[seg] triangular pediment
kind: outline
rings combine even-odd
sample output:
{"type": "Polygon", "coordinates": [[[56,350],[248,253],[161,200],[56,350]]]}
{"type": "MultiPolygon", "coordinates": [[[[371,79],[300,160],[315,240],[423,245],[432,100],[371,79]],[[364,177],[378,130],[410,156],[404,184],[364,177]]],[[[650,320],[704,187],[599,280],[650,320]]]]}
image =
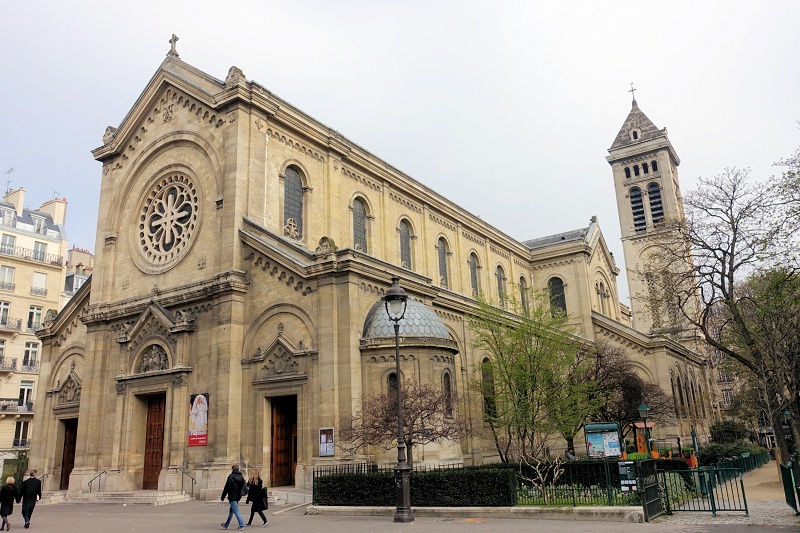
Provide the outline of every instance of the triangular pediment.
{"type": "Polygon", "coordinates": [[[157,116],[168,119],[170,113],[175,113],[178,98],[181,106],[186,103],[187,110],[204,117],[207,110],[216,111],[220,104],[214,96],[225,90],[225,83],[178,59],[169,57],[164,60],[124,119],[117,128],[109,126],[103,138],[103,145],[92,152],[97,160],[104,160],[120,154],[125,155],[126,150],[135,149],[135,145],[148,130],[147,124],[157,116]]]}
{"type": "Polygon", "coordinates": [[[82,381],[73,368],[63,381],[57,384],[55,388],[52,392],[56,399],[56,405],[63,407],[78,404],[80,401],[82,386],[82,381]]]}
{"type": "Polygon", "coordinates": [[[52,338],[53,345],[57,347],[65,345],[69,338],[82,324],[81,319],[88,314],[91,291],[91,287],[92,277],[90,276],[83,285],[67,303],[61,311],[56,314],[54,318],[47,320],[43,323],[42,328],[37,331],[37,336],[41,339],[52,338]]]}
{"type": "Polygon", "coordinates": [[[168,340],[170,345],[174,346],[176,342],[173,334],[194,331],[194,321],[191,316],[181,313],[174,314],[156,302],[151,301],[133,324],[128,327],[126,326],[121,327],[117,341],[121,344],[131,343],[132,347],[137,346],[142,340],[155,336],[168,340]]]}

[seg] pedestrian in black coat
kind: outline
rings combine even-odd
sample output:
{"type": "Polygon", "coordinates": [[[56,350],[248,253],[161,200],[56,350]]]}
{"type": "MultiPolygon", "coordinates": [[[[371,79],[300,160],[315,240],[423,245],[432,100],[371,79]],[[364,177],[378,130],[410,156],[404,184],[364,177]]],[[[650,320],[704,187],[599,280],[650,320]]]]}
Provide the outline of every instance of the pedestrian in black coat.
{"type": "Polygon", "coordinates": [[[267,497],[267,491],[257,469],[252,469],[248,482],[249,490],[246,503],[252,502],[250,517],[246,525],[251,525],[255,514],[258,513],[263,521],[262,527],[268,526],[268,521],[263,512],[268,508],[267,497]]]}
{"type": "Polygon", "coordinates": [[[0,524],[0,529],[1,531],[4,527],[6,531],[10,530],[10,523],[7,517],[13,513],[13,505],[18,496],[17,490],[14,485],[15,479],[10,476],[6,480],[6,485],[0,488],[0,515],[2,518],[2,524],[0,524]]]}
{"type": "Polygon", "coordinates": [[[17,502],[22,501],[22,515],[25,521],[24,528],[29,528],[32,514],[37,501],[41,498],[42,494],[41,485],[41,481],[36,476],[36,471],[32,470],[28,479],[23,481],[21,491],[17,498],[17,502]]]}

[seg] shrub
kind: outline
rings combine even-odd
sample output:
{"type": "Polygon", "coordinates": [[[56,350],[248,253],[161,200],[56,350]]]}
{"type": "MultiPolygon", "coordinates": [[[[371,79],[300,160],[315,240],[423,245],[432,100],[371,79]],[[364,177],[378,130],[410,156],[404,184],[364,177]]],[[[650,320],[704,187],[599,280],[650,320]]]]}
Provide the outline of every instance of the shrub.
{"type": "MultiPolygon", "coordinates": [[[[509,468],[464,467],[464,468],[423,472],[411,472],[411,504],[418,507],[441,506],[516,506],[518,485],[516,472],[509,468]]],[[[395,483],[393,471],[361,474],[333,474],[316,478],[314,482],[314,504],[319,505],[374,506],[393,506],[396,501],[395,483]]]]}
{"type": "Polygon", "coordinates": [[[736,456],[740,456],[745,453],[761,453],[763,449],[748,442],[740,440],[735,442],[725,443],[720,443],[712,442],[707,444],[700,448],[699,459],[701,465],[707,465],[714,464],[722,460],[736,456]]]}
{"type": "Polygon", "coordinates": [[[734,443],[744,440],[748,433],[746,427],[740,422],[727,420],[725,421],[715,422],[710,427],[711,438],[712,442],[721,444],[734,443]]]}

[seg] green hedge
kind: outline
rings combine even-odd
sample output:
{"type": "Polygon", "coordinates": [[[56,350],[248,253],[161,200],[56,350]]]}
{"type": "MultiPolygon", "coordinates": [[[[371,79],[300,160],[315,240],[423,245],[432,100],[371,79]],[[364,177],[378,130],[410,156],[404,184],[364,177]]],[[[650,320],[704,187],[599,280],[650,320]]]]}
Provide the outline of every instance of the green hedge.
{"type": "Polygon", "coordinates": [[[751,443],[743,441],[730,442],[722,444],[713,442],[706,444],[700,448],[699,459],[701,466],[714,464],[722,460],[736,456],[739,457],[746,453],[756,454],[764,451],[764,449],[751,443]]]}
{"type": "MultiPolygon", "coordinates": [[[[518,484],[516,474],[513,470],[477,467],[422,472],[411,472],[411,505],[419,507],[510,506],[516,505],[518,484]]],[[[395,506],[396,496],[393,471],[362,474],[335,474],[318,477],[314,481],[314,504],[334,506],[395,506]]]]}

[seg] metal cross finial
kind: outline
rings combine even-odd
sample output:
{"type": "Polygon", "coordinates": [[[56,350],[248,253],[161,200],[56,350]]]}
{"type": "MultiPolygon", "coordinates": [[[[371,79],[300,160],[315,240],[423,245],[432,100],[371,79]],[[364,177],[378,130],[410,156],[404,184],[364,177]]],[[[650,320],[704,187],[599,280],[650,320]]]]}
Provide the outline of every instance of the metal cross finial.
{"type": "Polygon", "coordinates": [[[631,92],[632,96],[632,101],[635,102],[636,102],[635,97],[635,90],[636,90],[633,85],[633,82],[630,83],[631,89],[627,92],[631,92]]]}
{"type": "Polygon", "coordinates": [[[179,56],[176,50],[176,44],[179,39],[175,34],[172,34],[172,37],[169,41],[170,45],[171,43],[171,48],[169,54],[168,52],[168,56],[177,57],[175,58],[179,57],[179,56]]]}

